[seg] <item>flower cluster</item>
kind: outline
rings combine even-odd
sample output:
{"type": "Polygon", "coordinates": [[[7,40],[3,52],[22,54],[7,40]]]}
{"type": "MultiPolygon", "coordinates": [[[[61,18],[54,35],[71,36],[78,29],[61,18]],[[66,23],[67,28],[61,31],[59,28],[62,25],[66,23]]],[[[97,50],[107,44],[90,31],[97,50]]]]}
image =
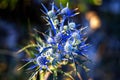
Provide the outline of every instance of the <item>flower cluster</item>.
{"type": "Polygon", "coordinates": [[[28,68],[28,70],[35,69],[37,71],[42,71],[46,70],[52,73],[53,71],[57,69],[61,66],[63,65],[67,65],[69,62],[76,63],[75,57],[76,58],[78,56],[82,56],[86,57],[85,54],[87,50],[88,45],[85,43],[86,39],[86,37],[84,31],[87,27],[82,27],[78,28],[79,26],[79,24],[77,24],[71,19],[78,14],[80,13],[78,11],[77,13],[77,8],[73,10],[70,10],[67,3],[66,7],[60,6],[60,10],[58,7],[57,8],[53,2],[51,10],[48,10],[41,2],[41,4],[44,9],[45,10],[41,10],[44,14],[43,18],[46,20],[48,25],[50,26],[48,30],[48,33],[41,33],[44,37],[45,38],[44,40],[40,37],[36,39],[37,51],[37,53],[34,53],[34,56],[36,57],[29,59],[25,59],[29,62],[27,63],[31,63],[35,64],[28,68]]]}

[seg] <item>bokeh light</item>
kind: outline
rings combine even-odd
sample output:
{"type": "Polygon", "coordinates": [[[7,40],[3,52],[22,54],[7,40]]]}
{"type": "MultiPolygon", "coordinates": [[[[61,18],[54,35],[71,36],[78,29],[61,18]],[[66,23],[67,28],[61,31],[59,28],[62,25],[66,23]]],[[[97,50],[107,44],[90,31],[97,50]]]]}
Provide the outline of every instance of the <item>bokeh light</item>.
{"type": "Polygon", "coordinates": [[[90,28],[94,30],[98,29],[98,27],[99,29],[101,25],[101,21],[99,17],[94,11],[91,11],[86,13],[86,18],[89,22],[90,28]]]}

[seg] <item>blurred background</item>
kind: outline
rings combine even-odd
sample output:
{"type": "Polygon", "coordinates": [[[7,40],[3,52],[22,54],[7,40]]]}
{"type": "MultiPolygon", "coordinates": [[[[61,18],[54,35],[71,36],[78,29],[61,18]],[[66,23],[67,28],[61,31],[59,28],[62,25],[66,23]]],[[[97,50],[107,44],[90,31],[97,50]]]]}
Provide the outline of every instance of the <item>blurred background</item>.
{"type": "MultiPolygon", "coordinates": [[[[59,8],[60,1],[65,7],[67,2],[69,2],[69,5],[70,9],[79,8],[80,14],[75,17],[74,20],[77,24],[79,23],[83,25],[84,26],[88,26],[88,41],[91,45],[91,46],[88,51],[87,55],[92,61],[92,63],[87,63],[89,69],[90,67],[90,70],[87,75],[89,77],[85,78],[84,79],[84,74],[81,73],[83,80],[120,80],[120,30],[120,0],[54,0],[55,3],[59,8]]],[[[24,53],[17,55],[14,53],[30,42],[32,33],[34,28],[44,32],[48,27],[47,25],[46,27],[46,22],[40,17],[44,14],[39,9],[43,9],[40,3],[42,2],[50,11],[51,7],[51,3],[54,1],[53,0],[0,0],[0,80],[27,80],[27,79],[29,75],[24,71],[17,71],[17,68],[21,66],[23,63],[20,59],[24,57],[24,53]]]]}

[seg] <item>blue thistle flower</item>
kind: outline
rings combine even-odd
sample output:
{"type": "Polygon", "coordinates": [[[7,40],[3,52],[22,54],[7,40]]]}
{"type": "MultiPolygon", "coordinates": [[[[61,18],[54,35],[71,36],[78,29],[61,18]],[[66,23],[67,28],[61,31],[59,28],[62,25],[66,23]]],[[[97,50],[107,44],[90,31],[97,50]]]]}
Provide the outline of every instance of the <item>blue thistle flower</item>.
{"type": "Polygon", "coordinates": [[[64,47],[64,50],[67,52],[72,52],[73,50],[73,46],[68,42],[70,41],[67,41],[64,47]]]}
{"type": "Polygon", "coordinates": [[[80,55],[84,56],[84,53],[86,53],[88,46],[85,42],[85,40],[83,32],[86,28],[80,28],[79,31],[76,27],[79,25],[76,25],[76,23],[72,21],[73,22],[69,22],[69,17],[73,17],[78,14],[79,14],[79,12],[75,13],[75,11],[76,9],[72,11],[72,10],[69,9],[68,4],[68,2],[65,8],[61,7],[61,9],[56,9],[56,7],[53,2],[52,4],[52,8],[53,9],[49,10],[41,3],[45,11],[41,10],[45,15],[44,19],[51,25],[49,25],[50,27],[49,34],[46,34],[42,33],[45,38],[45,41],[40,38],[41,37],[36,37],[36,41],[38,46],[37,45],[37,49],[38,53],[34,54],[35,55],[34,58],[28,59],[26,59],[28,62],[25,66],[30,63],[34,63],[35,64],[28,68],[28,70],[29,70],[37,68],[38,69],[41,71],[42,70],[47,70],[51,72],[56,69],[49,68],[52,66],[54,68],[64,65],[63,61],[64,62],[70,62],[72,59],[74,64],[74,56],[80,56],[80,55]],[[66,19],[68,23],[66,24],[64,24],[64,23],[66,19]],[[60,20],[58,16],[58,15],[60,15],[60,20]]]}
{"type": "Polygon", "coordinates": [[[48,10],[41,2],[41,4],[45,10],[45,13],[42,9],[41,11],[45,14],[47,15],[47,19],[51,26],[52,32],[53,30],[54,35],[56,35],[56,30],[54,25],[54,21],[53,21],[55,17],[56,19],[56,16],[54,10],[54,5],[52,5],[52,10],[48,11],[48,10]]]}
{"type": "Polygon", "coordinates": [[[55,44],[56,43],[54,39],[54,38],[49,37],[47,40],[47,43],[50,44],[55,44]]]}
{"type": "Polygon", "coordinates": [[[63,17],[72,17],[79,14],[79,12],[75,13],[75,12],[77,9],[77,8],[73,10],[70,10],[69,7],[69,2],[68,4],[67,2],[66,7],[63,8],[61,4],[61,10],[60,14],[63,15],[65,16],[63,17]]]}
{"type": "Polygon", "coordinates": [[[19,69],[19,70],[26,66],[27,65],[31,63],[35,64],[31,66],[26,70],[31,70],[37,68],[38,66],[40,71],[44,69],[45,69],[51,72],[52,71],[48,68],[48,64],[50,64],[50,60],[48,59],[49,55],[45,56],[47,55],[41,54],[34,54],[35,56],[35,58],[27,59],[23,59],[23,61],[27,61],[27,63],[20,68],[19,69]]]}
{"type": "Polygon", "coordinates": [[[73,22],[71,22],[68,24],[69,28],[69,29],[74,30],[76,29],[76,24],[73,22]]]}
{"type": "Polygon", "coordinates": [[[68,17],[71,15],[71,11],[68,6],[68,2],[66,6],[66,7],[61,9],[60,15],[61,14],[68,17]]]}
{"type": "Polygon", "coordinates": [[[40,70],[45,69],[49,70],[48,65],[47,65],[50,61],[44,56],[40,56],[36,58],[36,61],[40,68],[40,70]]]}

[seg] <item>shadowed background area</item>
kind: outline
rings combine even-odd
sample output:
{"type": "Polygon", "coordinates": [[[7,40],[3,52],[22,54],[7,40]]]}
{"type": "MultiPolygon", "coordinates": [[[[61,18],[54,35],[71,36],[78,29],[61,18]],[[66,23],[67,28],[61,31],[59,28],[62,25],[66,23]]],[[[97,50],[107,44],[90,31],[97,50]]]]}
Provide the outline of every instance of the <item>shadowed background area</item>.
{"type": "MultiPolygon", "coordinates": [[[[88,80],[86,79],[92,80],[120,80],[120,70],[119,72],[120,64],[120,35],[120,6],[120,0],[54,0],[56,5],[59,6],[61,1],[64,7],[68,1],[69,3],[69,7],[72,9],[77,8],[75,7],[79,8],[80,14],[75,17],[74,20],[77,24],[79,23],[83,25],[84,26],[89,26],[88,33],[88,43],[92,44],[91,45],[89,49],[87,54],[92,61],[92,63],[87,63],[89,69],[90,67],[90,70],[87,75],[89,76],[86,78],[86,74],[84,74],[84,70],[81,74],[84,80],[88,80]]],[[[25,63],[21,61],[21,58],[23,58],[26,56],[24,52],[18,55],[15,54],[15,52],[22,48],[24,46],[28,44],[32,38],[32,33],[34,32],[34,28],[38,29],[40,31],[45,32],[48,27],[46,24],[45,20],[43,20],[41,16],[44,14],[39,9],[43,9],[40,3],[42,2],[48,9],[51,9],[51,4],[53,0],[0,0],[0,80],[27,80],[27,79],[30,74],[29,74],[24,71],[17,71],[17,68],[23,64],[25,63]]]]}

